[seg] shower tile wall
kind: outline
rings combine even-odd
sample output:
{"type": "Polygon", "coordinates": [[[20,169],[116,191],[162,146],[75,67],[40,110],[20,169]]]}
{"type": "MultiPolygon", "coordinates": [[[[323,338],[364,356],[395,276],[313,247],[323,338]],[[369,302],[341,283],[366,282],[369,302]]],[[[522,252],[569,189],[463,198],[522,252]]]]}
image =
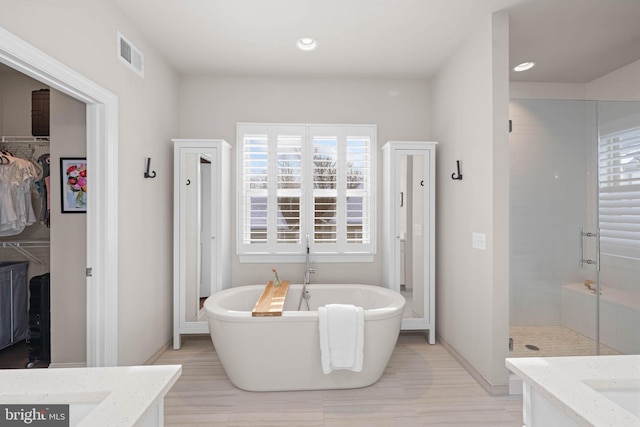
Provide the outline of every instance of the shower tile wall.
{"type": "Polygon", "coordinates": [[[510,141],[510,325],[561,325],[561,285],[578,282],[590,277],[593,268],[580,269],[578,264],[579,254],[579,227],[594,223],[594,215],[587,212],[594,211],[595,198],[587,195],[594,194],[593,173],[595,138],[595,103],[579,101],[510,100],[510,115],[513,125],[510,141]]]}

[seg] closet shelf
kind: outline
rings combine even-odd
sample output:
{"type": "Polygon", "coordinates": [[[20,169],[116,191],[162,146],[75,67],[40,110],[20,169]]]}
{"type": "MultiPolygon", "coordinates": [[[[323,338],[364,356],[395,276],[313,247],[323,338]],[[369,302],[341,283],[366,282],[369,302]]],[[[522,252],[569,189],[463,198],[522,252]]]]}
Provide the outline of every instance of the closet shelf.
{"type": "Polygon", "coordinates": [[[37,264],[43,266],[46,264],[43,262],[29,251],[30,248],[46,248],[50,247],[50,240],[18,240],[16,241],[0,241],[0,248],[6,248],[13,249],[37,264]]]}
{"type": "Polygon", "coordinates": [[[49,137],[33,137],[11,136],[0,136],[0,151],[8,151],[14,156],[30,160],[35,163],[38,162],[40,156],[50,152],[50,141],[49,137]]]}

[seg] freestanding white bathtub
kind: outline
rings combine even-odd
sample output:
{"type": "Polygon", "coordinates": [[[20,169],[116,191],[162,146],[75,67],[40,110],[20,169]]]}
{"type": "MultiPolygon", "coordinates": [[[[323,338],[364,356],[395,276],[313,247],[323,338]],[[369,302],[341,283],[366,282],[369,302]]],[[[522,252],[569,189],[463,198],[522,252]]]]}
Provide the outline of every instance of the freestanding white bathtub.
{"type": "MultiPolygon", "coordinates": [[[[252,317],[251,311],[264,289],[264,285],[242,286],[224,290],[209,297],[204,304],[208,318],[209,328],[213,343],[222,365],[232,383],[239,388],[248,391],[272,391],[357,388],[368,386],[376,382],[383,374],[398,339],[405,300],[399,293],[382,287],[350,284],[328,285],[315,284],[306,286],[311,296],[309,300],[310,311],[297,311],[302,285],[290,285],[282,316],[272,317],[252,317]],[[362,371],[337,370],[325,375],[322,371],[319,339],[318,308],[327,304],[352,304],[364,308],[365,323],[364,332],[364,358],[362,371]]],[[[302,309],[307,310],[303,301],[302,309]]]]}

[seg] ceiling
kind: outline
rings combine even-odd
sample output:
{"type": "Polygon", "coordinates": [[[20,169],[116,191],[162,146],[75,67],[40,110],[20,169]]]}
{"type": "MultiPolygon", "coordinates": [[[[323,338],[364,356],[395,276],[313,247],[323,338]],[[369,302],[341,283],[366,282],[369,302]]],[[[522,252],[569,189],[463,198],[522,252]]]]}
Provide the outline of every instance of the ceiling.
{"type": "MultiPolygon", "coordinates": [[[[510,65],[533,60],[537,65],[530,71],[519,73],[511,72],[511,81],[584,83],[640,59],[640,0],[134,0],[112,0],[134,25],[181,74],[214,75],[337,77],[430,78],[457,48],[475,27],[493,11],[506,10],[510,17],[510,65]],[[318,41],[318,49],[311,52],[298,51],[294,42],[301,37],[312,37],[318,41]]],[[[124,33],[135,46],[137,41],[124,33]]]]}

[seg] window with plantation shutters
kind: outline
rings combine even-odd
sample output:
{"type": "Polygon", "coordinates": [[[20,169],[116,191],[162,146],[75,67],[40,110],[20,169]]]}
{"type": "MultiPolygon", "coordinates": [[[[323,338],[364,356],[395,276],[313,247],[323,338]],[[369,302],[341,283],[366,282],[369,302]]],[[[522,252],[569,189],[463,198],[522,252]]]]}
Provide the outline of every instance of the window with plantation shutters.
{"type": "Polygon", "coordinates": [[[351,260],[358,256],[369,261],[375,253],[374,224],[375,202],[373,188],[375,158],[375,125],[336,126],[328,125],[298,125],[238,124],[238,252],[242,261],[266,262],[265,256],[282,261],[281,256],[293,257],[288,259],[294,261],[305,255],[307,238],[316,260],[343,261],[345,254],[351,260]]]}
{"type": "Polygon", "coordinates": [[[600,137],[598,158],[599,166],[599,208],[600,230],[600,254],[636,260],[640,260],[640,128],[634,128],[605,135],[600,137]]]}

